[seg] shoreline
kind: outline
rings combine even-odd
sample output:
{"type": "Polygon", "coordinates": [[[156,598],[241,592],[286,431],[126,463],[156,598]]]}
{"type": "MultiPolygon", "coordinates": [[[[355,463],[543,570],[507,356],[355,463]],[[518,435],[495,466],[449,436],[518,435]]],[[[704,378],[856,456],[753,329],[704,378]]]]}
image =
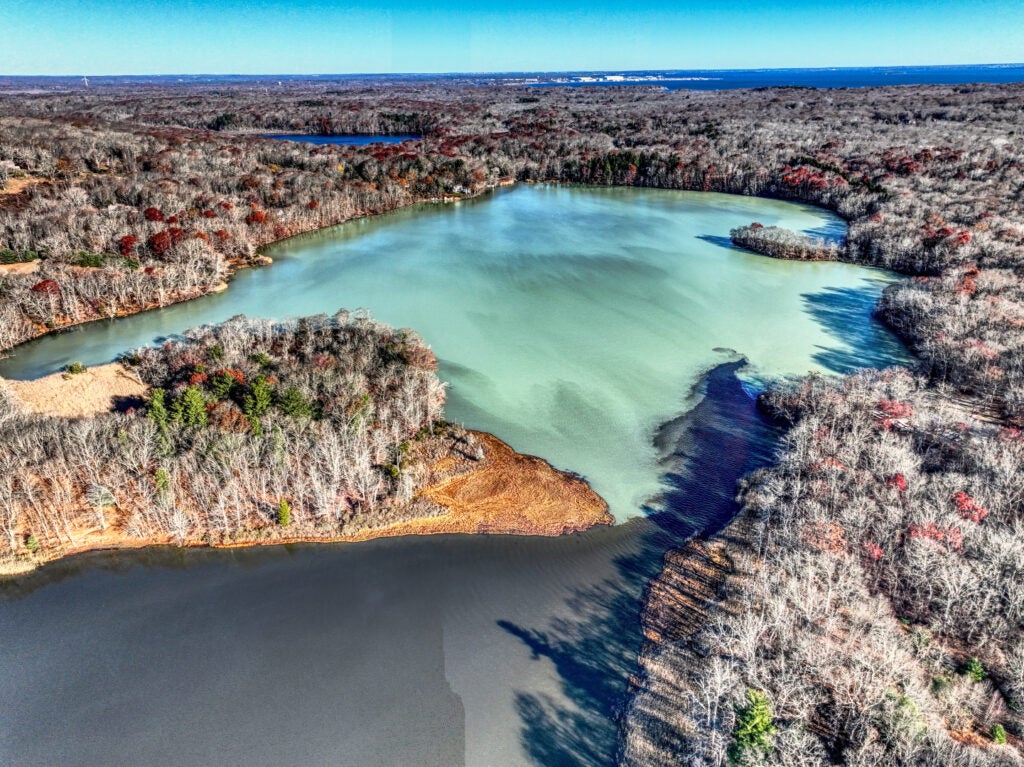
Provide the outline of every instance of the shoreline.
{"type": "MultiPolygon", "coordinates": [[[[427,502],[446,510],[441,514],[413,518],[350,533],[332,532],[287,535],[280,526],[252,530],[231,541],[206,540],[206,534],[178,541],[171,537],[131,538],[113,525],[82,534],[89,539],[76,546],[54,548],[0,564],[0,581],[26,575],[52,563],[88,553],[107,551],[127,551],[155,547],[229,549],[307,543],[356,543],[380,538],[435,535],[504,535],[558,537],[616,523],[605,501],[579,476],[555,468],[539,457],[519,453],[494,435],[473,431],[469,432],[484,445],[485,458],[478,466],[437,479],[417,492],[409,504],[427,502]]],[[[431,468],[443,474],[445,466],[431,468]]],[[[452,460],[444,457],[438,463],[452,460]]]]}
{"type": "MultiPolygon", "coordinates": [[[[476,200],[500,190],[521,184],[530,185],[545,184],[592,189],[640,189],[645,188],[627,184],[597,184],[549,179],[541,181],[529,180],[505,179],[474,193],[463,193],[459,195],[417,199],[385,210],[365,211],[344,220],[287,234],[258,245],[250,259],[226,261],[227,271],[222,281],[207,289],[172,296],[161,302],[117,311],[113,316],[99,316],[71,322],[56,322],[52,328],[34,323],[35,333],[12,346],[0,348],[0,360],[9,357],[18,347],[51,335],[60,334],[91,323],[125,318],[196,300],[229,291],[234,274],[248,269],[272,266],[274,261],[265,251],[289,240],[317,234],[348,223],[378,217],[420,205],[445,205],[463,201],[476,200]]],[[[833,207],[796,197],[770,193],[750,194],[739,191],[705,191],[697,189],[653,186],[649,188],[670,191],[719,194],[800,204],[825,211],[840,218],[849,230],[850,221],[833,207]]],[[[38,261],[0,266],[0,275],[32,274],[40,270],[44,262],[38,261]]],[[[811,262],[832,261],[854,264],[871,268],[878,267],[865,259],[853,257],[846,259],[779,259],[811,262]]],[[[751,250],[753,254],[771,258],[777,257],[751,250]]],[[[908,276],[900,271],[890,269],[903,277],[908,276]]]]}
{"type": "MultiPolygon", "coordinates": [[[[500,188],[515,185],[515,181],[486,187],[479,192],[463,194],[459,196],[416,199],[384,210],[374,211],[362,211],[357,215],[343,220],[301,231],[292,232],[256,246],[252,257],[246,260],[226,260],[227,270],[222,281],[208,288],[203,288],[196,292],[179,293],[159,302],[117,311],[113,316],[99,316],[71,322],[54,322],[52,328],[33,322],[34,334],[9,347],[0,346],[0,360],[9,357],[18,347],[51,335],[60,334],[91,323],[125,318],[185,303],[229,290],[231,281],[235,274],[246,269],[273,266],[273,258],[265,254],[265,250],[291,239],[315,234],[352,222],[372,218],[407,209],[420,204],[450,204],[461,201],[477,199],[500,188]]],[[[34,274],[40,270],[44,262],[37,260],[30,262],[0,265],[0,277],[6,275],[21,276],[34,274]]]]}
{"type": "Polygon", "coordinates": [[[665,554],[660,572],[645,587],[639,619],[644,637],[630,681],[619,731],[619,764],[628,766],[674,764],[676,743],[670,730],[687,731],[687,724],[677,701],[700,693],[680,670],[707,662],[708,656],[698,637],[704,626],[740,613],[748,607],[742,601],[742,590],[757,566],[756,537],[761,522],[748,512],[740,511],[723,530],[711,536],[697,536],[665,554]]]}

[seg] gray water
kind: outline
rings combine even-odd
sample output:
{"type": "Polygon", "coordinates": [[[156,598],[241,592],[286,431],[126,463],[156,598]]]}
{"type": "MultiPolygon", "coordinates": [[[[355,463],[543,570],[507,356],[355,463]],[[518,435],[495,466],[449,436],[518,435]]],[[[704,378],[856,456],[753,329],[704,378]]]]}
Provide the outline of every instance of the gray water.
{"type": "Polygon", "coordinates": [[[7,702],[0,710],[0,764],[161,765],[601,765],[613,758],[617,714],[640,642],[638,615],[642,587],[658,569],[662,553],[696,529],[713,528],[729,519],[737,476],[768,459],[776,434],[756,413],[751,394],[766,378],[814,369],[836,372],[906,359],[900,347],[869,315],[888,275],[847,265],[786,263],[753,256],[727,247],[728,228],[752,221],[836,234],[837,220],[815,209],[763,200],[670,192],[532,187],[457,206],[416,208],[277,246],[274,267],[240,273],[226,294],[37,341],[0,366],[0,375],[23,377],[53,370],[71,358],[98,363],[127,348],[238,313],[284,316],[366,305],[384,322],[416,328],[439,354],[450,389],[449,415],[587,476],[625,524],[562,539],[445,537],[226,552],[159,551],[77,558],[7,586],[8,601],[0,606],[0,678],[7,702]]]}

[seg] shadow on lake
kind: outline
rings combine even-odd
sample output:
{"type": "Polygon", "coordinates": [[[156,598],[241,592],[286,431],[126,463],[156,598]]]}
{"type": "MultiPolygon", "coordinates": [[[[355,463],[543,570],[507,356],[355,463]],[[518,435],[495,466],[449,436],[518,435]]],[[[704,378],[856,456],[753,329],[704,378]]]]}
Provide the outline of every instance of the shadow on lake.
{"type": "Polygon", "coordinates": [[[648,516],[626,524],[634,530],[630,548],[615,559],[614,577],[575,591],[568,601],[572,618],[562,618],[544,627],[525,626],[502,620],[498,624],[528,647],[534,658],[551,660],[558,672],[562,698],[530,692],[517,692],[515,705],[522,720],[521,741],[534,763],[548,767],[592,767],[613,763],[617,742],[617,721],[626,699],[629,676],[635,672],[642,639],[640,613],[647,583],[660,572],[663,554],[697,533],[713,534],[727,524],[738,510],[735,495],[738,478],[770,461],[779,431],[759,414],[756,403],[735,375],[746,363],[739,361],[716,366],[704,379],[705,398],[689,413],[660,427],[656,441],[663,453],[665,491],[648,509],[648,516]]]}
{"type": "MultiPolygon", "coordinates": [[[[828,371],[840,374],[847,374],[866,367],[884,368],[901,362],[910,363],[912,359],[905,347],[874,315],[877,301],[875,292],[867,290],[862,286],[837,288],[831,286],[819,292],[803,294],[801,298],[809,315],[837,340],[837,345],[830,347],[818,346],[813,356],[813,361],[828,371]]],[[[868,280],[869,284],[889,284],[881,281],[868,280]]]]}

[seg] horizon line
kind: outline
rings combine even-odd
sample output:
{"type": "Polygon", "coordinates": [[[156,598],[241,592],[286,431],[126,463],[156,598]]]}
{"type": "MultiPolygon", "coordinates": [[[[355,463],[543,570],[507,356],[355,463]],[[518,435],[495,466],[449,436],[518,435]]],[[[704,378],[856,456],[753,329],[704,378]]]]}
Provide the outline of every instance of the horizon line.
{"type": "Polygon", "coordinates": [[[525,75],[594,74],[706,72],[776,72],[799,71],[838,71],[849,70],[919,68],[937,69],[970,68],[1001,68],[1024,67],[1024,62],[990,62],[963,64],[908,64],[784,67],[701,68],[599,69],[533,70],[475,70],[424,72],[402,71],[370,72],[262,72],[128,73],[100,73],[86,74],[82,72],[55,74],[0,74],[0,79],[35,79],[135,77],[279,77],[302,78],[357,77],[432,77],[525,75]]]}

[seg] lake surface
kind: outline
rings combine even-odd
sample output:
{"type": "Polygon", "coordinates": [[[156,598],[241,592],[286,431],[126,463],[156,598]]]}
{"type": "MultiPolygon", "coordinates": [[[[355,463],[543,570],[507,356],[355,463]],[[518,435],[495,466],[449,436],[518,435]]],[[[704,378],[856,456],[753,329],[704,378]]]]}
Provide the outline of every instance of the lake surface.
{"type": "Polygon", "coordinates": [[[234,315],[288,316],[367,306],[378,320],[419,331],[439,357],[442,377],[450,383],[448,418],[500,436],[518,449],[586,476],[620,520],[642,514],[644,501],[659,491],[658,453],[650,441],[658,425],[686,409],[691,389],[703,371],[740,353],[750,361],[748,380],[825,369],[843,371],[896,358],[902,347],[869,315],[888,276],[844,263],[795,264],[741,252],[728,243],[729,229],[752,221],[834,235],[843,223],[817,209],[763,199],[657,190],[571,188],[542,186],[504,191],[479,200],[448,206],[424,205],[285,242],[267,251],[277,262],[270,268],[241,271],[228,292],[122,320],[100,323],[24,346],[13,358],[0,363],[0,375],[17,378],[55,372],[74,359],[91,365],[198,324],[222,321],[234,315]]]}
{"type": "Polygon", "coordinates": [[[399,144],[411,140],[419,140],[423,136],[410,134],[394,135],[374,135],[356,134],[334,135],[290,134],[263,134],[262,138],[305,143],[316,145],[330,145],[363,146],[376,143],[391,144],[399,144]]]}
{"type": "Polygon", "coordinates": [[[99,363],[128,348],[239,313],[279,317],[363,306],[384,322],[416,328],[437,352],[449,390],[449,416],[587,476],[625,524],[555,540],[518,537],[443,537],[223,552],[164,550],[76,558],[7,586],[0,612],[0,679],[8,704],[0,708],[0,763],[86,765],[606,765],[613,758],[618,713],[641,640],[638,617],[643,586],[660,568],[661,555],[697,529],[716,529],[734,512],[735,479],[769,459],[777,434],[758,416],[752,396],[767,378],[815,369],[833,372],[906,360],[904,350],[870,315],[888,275],[851,265],[790,263],[746,254],[727,245],[729,228],[756,220],[836,237],[842,224],[821,210],[766,200],[665,191],[542,187],[515,188],[474,202],[409,209],[277,245],[273,267],[239,273],[227,293],[41,340],[0,364],[0,375],[25,377],[55,370],[70,359],[99,363]]]}

